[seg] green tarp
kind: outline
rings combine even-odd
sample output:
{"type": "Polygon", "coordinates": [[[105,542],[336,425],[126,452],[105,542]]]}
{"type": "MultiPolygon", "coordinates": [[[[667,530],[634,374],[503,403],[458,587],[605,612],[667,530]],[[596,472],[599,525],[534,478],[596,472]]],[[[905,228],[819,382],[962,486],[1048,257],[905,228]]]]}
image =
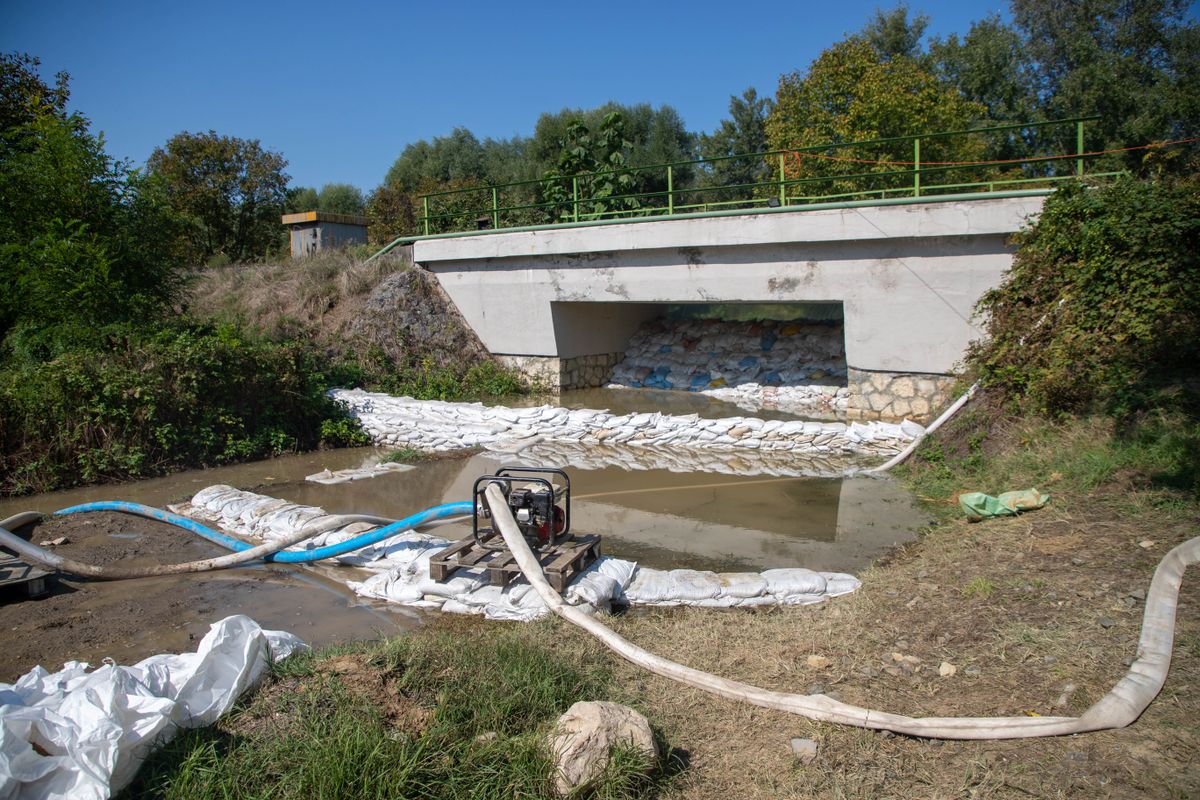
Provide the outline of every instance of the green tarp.
{"type": "Polygon", "coordinates": [[[979,492],[964,493],[959,496],[959,504],[969,520],[976,521],[999,516],[1011,516],[1024,511],[1041,508],[1049,499],[1049,495],[1041,493],[1035,487],[1024,490],[1007,492],[995,497],[979,492]]]}

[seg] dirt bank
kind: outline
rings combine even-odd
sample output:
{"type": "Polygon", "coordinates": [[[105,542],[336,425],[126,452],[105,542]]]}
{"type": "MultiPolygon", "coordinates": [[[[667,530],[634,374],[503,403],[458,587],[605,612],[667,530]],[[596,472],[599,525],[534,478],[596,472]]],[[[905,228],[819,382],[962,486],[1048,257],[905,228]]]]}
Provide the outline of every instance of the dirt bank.
{"type": "Polygon", "coordinates": [[[400,367],[428,363],[438,368],[465,367],[491,360],[491,356],[432,275],[393,254],[364,265],[345,251],[332,251],[280,264],[242,264],[204,270],[195,276],[188,310],[200,318],[241,320],[269,335],[283,337],[310,336],[333,353],[353,352],[371,359],[383,358],[400,367]]]}
{"type": "MultiPolygon", "coordinates": [[[[29,600],[13,591],[0,596],[0,682],[10,682],[37,664],[55,671],[67,660],[84,660],[96,665],[106,656],[126,665],[154,653],[190,651],[213,622],[231,614],[245,613],[267,628],[286,629],[312,642],[336,642],[393,634],[413,628],[414,619],[357,605],[345,588],[310,571],[283,566],[259,566],[201,574],[100,583],[63,576],[51,579],[49,595],[29,600]]],[[[64,536],[70,541],[54,551],[85,562],[142,565],[188,561],[220,555],[227,552],[198,537],[162,523],[109,511],[50,519],[22,530],[36,543],[64,536]]]]}

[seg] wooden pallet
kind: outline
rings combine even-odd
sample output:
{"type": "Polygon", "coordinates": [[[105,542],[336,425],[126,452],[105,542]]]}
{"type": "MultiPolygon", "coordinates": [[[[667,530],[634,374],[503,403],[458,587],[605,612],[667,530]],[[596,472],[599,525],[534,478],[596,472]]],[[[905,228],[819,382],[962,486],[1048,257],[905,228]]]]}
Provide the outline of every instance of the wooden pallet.
{"type": "MultiPolygon", "coordinates": [[[[484,568],[492,585],[503,586],[522,574],[511,552],[506,549],[495,550],[480,546],[471,535],[453,543],[429,561],[430,575],[435,581],[444,582],[459,568],[484,568]]],[[[573,535],[553,547],[535,553],[551,585],[561,594],[572,579],[599,558],[601,537],[597,535],[573,535]]],[[[484,538],[485,543],[495,537],[494,533],[484,538]]]]}
{"type": "Polygon", "coordinates": [[[0,551],[0,590],[6,590],[19,587],[23,588],[28,597],[36,597],[48,592],[46,578],[50,573],[38,567],[29,564],[20,560],[16,557],[0,551]]]}

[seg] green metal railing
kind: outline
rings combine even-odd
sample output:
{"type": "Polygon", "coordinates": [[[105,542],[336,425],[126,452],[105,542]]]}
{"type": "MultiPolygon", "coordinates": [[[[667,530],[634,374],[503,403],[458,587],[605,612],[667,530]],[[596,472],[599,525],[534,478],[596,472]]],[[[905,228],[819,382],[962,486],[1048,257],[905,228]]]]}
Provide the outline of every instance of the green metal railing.
{"type": "Polygon", "coordinates": [[[1058,181],[1110,176],[1117,172],[1086,172],[1086,164],[1101,155],[1084,151],[1084,125],[1097,116],[1030,123],[1020,123],[720,157],[450,190],[422,195],[421,234],[404,240],[469,231],[499,230],[658,217],[875,200],[883,201],[914,200],[949,195],[1006,193],[1050,188],[1058,181]],[[982,153],[989,136],[1030,155],[990,160],[954,160],[954,154],[975,150],[982,153]],[[721,172],[723,163],[739,163],[755,179],[712,186],[711,178],[721,172]],[[605,179],[633,175],[639,184],[637,190],[617,195],[603,191],[605,179]],[[958,139],[958,149],[947,146],[958,139]]]}

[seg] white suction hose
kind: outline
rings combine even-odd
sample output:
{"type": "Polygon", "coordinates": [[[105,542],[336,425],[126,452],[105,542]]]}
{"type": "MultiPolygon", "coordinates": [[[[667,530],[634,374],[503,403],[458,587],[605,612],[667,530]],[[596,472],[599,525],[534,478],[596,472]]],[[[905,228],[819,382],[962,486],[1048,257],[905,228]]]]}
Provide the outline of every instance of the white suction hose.
{"type": "Polygon", "coordinates": [[[822,695],[800,695],[768,690],[706,673],[657,656],[619,636],[593,616],[565,602],[546,580],[540,565],[524,539],[497,484],[488,485],[485,494],[492,517],[527,580],[553,612],[590,633],[621,657],[654,673],[719,696],[803,716],[810,719],[929,738],[958,739],[1008,739],[1070,734],[1126,726],[1135,721],[1163,687],[1171,659],[1178,592],[1184,570],[1200,560],[1200,538],[1195,538],[1171,550],[1156,569],[1147,598],[1137,660],[1117,685],[1080,717],[940,717],[916,718],[844,704],[822,695]]]}
{"type": "Polygon", "coordinates": [[[958,412],[974,395],[978,389],[979,384],[975,383],[954,403],[948,408],[901,452],[882,465],[864,471],[868,473],[884,473],[906,460],[926,437],[935,431],[958,412]]]}

